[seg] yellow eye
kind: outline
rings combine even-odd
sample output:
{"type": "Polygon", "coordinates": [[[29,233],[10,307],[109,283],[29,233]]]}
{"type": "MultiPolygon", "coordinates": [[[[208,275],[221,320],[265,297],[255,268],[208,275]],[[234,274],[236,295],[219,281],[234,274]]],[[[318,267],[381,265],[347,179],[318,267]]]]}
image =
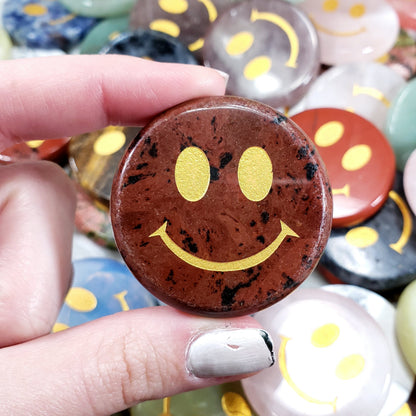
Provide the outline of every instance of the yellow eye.
{"type": "Polygon", "coordinates": [[[365,248],[375,244],[378,240],[379,236],[376,230],[366,226],[362,226],[349,230],[345,236],[346,241],[350,244],[356,247],[361,248],[365,248]]]}
{"type": "Polygon", "coordinates": [[[346,151],[342,159],[342,166],[345,170],[350,171],[355,171],[360,169],[364,167],[370,161],[372,154],[371,148],[368,145],[363,144],[357,145],[352,147],[346,151]]]}
{"type": "Polygon", "coordinates": [[[149,25],[149,29],[165,33],[175,38],[179,36],[180,32],[180,27],[174,22],[169,20],[163,19],[159,19],[152,21],[149,25]]]}
{"type": "Polygon", "coordinates": [[[159,7],[164,11],[168,13],[175,14],[181,14],[187,11],[188,9],[188,2],[185,0],[159,0],[159,7]]]}
{"type": "Polygon", "coordinates": [[[356,18],[358,18],[365,14],[365,6],[362,4],[359,3],[351,7],[349,12],[351,17],[356,18]]]}
{"type": "Polygon", "coordinates": [[[341,122],[337,121],[331,121],[324,124],[316,131],[315,138],[315,142],[317,146],[324,147],[328,147],[333,145],[339,141],[342,137],[344,133],[344,126],[341,122]]]}
{"type": "Polygon", "coordinates": [[[231,38],[226,47],[227,53],[231,56],[236,56],[241,55],[248,51],[251,47],[254,41],[254,37],[253,34],[247,31],[243,31],[236,34],[231,38]]]}
{"type": "Polygon", "coordinates": [[[185,200],[192,202],[202,199],[208,190],[210,179],[210,167],[209,162],[204,152],[197,147],[187,147],[182,151],[178,157],[175,168],[175,180],[177,188],[179,192],[185,200]]]}
{"type": "Polygon", "coordinates": [[[72,287],[69,291],[65,299],[65,303],[72,309],[76,311],[83,312],[89,312],[95,309],[97,305],[98,301],[94,294],[90,291],[84,288],[80,287],[72,287]]]}
{"type": "Polygon", "coordinates": [[[336,10],[338,7],[338,0],[325,0],[322,7],[324,11],[328,12],[332,12],[336,10]]]}
{"type": "Polygon", "coordinates": [[[270,158],[265,150],[260,147],[249,147],[242,155],[238,167],[238,179],[241,191],[249,201],[261,201],[267,196],[271,188],[273,181],[273,167],[270,158]]]}

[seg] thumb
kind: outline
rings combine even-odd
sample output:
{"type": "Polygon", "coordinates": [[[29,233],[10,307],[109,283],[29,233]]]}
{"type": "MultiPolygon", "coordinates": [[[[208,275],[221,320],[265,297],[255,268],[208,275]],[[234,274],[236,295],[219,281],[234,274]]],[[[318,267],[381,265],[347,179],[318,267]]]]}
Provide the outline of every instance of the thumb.
{"type": "Polygon", "coordinates": [[[2,363],[0,401],[0,414],[63,415],[109,415],[134,405],[141,401],[169,396],[181,392],[237,379],[244,375],[269,367],[274,363],[272,345],[266,332],[260,329],[254,318],[246,317],[223,319],[212,319],[190,316],[168,307],[155,307],[114,314],[83,325],[0,350],[0,359],[2,363]]]}

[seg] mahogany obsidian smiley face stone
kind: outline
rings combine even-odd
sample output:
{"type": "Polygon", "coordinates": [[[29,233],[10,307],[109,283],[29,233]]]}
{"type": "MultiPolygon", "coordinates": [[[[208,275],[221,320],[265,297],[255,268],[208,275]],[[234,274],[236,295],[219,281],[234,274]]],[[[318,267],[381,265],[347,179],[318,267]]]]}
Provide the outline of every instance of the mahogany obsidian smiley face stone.
{"type": "Polygon", "coordinates": [[[112,223],[118,248],[132,272],[145,287],[164,302],[182,310],[202,315],[228,316],[249,314],[271,305],[291,292],[311,273],[322,253],[329,235],[332,218],[332,200],[326,170],[311,141],[294,123],[264,104],[237,97],[209,97],[186,102],[159,115],[144,128],[125,154],[113,184],[111,204],[112,223]]]}

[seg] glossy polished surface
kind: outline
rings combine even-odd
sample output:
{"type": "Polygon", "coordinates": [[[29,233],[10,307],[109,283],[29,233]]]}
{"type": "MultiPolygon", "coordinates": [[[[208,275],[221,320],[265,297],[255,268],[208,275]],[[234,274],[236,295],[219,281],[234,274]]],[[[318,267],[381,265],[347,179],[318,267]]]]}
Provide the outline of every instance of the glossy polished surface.
{"type": "Polygon", "coordinates": [[[363,0],[359,3],[355,0],[327,0],[323,1],[311,0],[306,0],[299,4],[300,8],[306,12],[317,29],[321,47],[321,62],[328,65],[332,65],[364,61],[373,61],[387,53],[394,44],[399,33],[399,19],[393,7],[384,0],[363,0]]]}
{"type": "Polygon", "coordinates": [[[39,160],[51,160],[56,161],[60,159],[61,157],[66,156],[68,143],[70,139],[68,138],[64,138],[60,139],[35,140],[17,144],[0,152],[0,163],[12,163],[20,161],[39,160]]]}
{"type": "Polygon", "coordinates": [[[304,289],[300,288],[287,298],[267,309],[256,314],[256,318],[272,337],[279,361],[272,367],[242,381],[245,392],[251,404],[260,416],[281,416],[334,415],[347,416],[356,415],[377,416],[385,401],[389,388],[392,365],[388,343],[380,327],[367,312],[353,301],[337,294],[318,289],[304,289]]]}
{"type": "Polygon", "coordinates": [[[7,32],[3,29],[1,25],[0,26],[0,60],[6,59],[10,58],[11,54],[12,43],[10,38],[7,32]]]}
{"type": "Polygon", "coordinates": [[[404,86],[398,94],[389,109],[385,127],[385,133],[391,144],[395,153],[398,169],[403,170],[406,162],[411,153],[416,147],[416,125],[414,121],[414,117],[416,110],[416,79],[413,79],[404,86]]]}
{"type": "Polygon", "coordinates": [[[207,34],[203,53],[205,65],[222,70],[231,75],[226,89],[229,94],[255,99],[275,107],[291,106],[303,96],[318,73],[319,65],[319,50],[317,33],[307,16],[296,7],[281,1],[254,0],[240,4],[221,15],[207,34]]]}
{"type": "Polygon", "coordinates": [[[349,228],[333,229],[320,263],[320,270],[331,282],[334,277],[342,282],[361,286],[374,291],[384,292],[402,288],[414,279],[416,275],[416,241],[415,218],[406,203],[403,191],[402,176],[398,172],[394,189],[389,192],[389,198],[378,213],[368,220],[355,227],[349,228]]]}
{"type": "Polygon", "coordinates": [[[192,54],[181,42],[174,38],[163,33],[150,30],[144,30],[138,29],[133,32],[124,32],[118,36],[101,49],[100,53],[109,54],[117,54],[134,56],[161,62],[169,62],[189,64],[198,64],[195,58],[192,54]]]}
{"type": "Polygon", "coordinates": [[[416,215],[416,150],[414,150],[407,161],[404,169],[403,178],[403,182],[405,195],[408,203],[414,215],[416,215]]]}
{"type": "Polygon", "coordinates": [[[161,0],[137,0],[135,5],[130,14],[130,26],[132,29],[143,28],[147,28],[165,33],[180,40],[196,57],[201,58],[201,51],[204,44],[204,40],[207,30],[220,14],[233,4],[242,0],[175,0],[171,1],[161,0]]]}
{"type": "Polygon", "coordinates": [[[416,281],[413,281],[405,288],[400,297],[398,302],[397,309],[396,326],[397,330],[396,331],[400,346],[405,356],[407,361],[416,374],[416,326],[415,322],[416,306],[415,298],[416,294],[416,281]]]}
{"type": "Polygon", "coordinates": [[[360,116],[345,110],[329,108],[307,110],[292,117],[293,121],[299,125],[314,142],[327,168],[334,197],[333,227],[342,227],[354,225],[374,215],[382,206],[386,199],[394,181],[395,169],[394,155],[389,143],[380,131],[371,123],[360,116]]]}
{"type": "Polygon", "coordinates": [[[310,88],[304,100],[304,105],[305,109],[325,107],[331,107],[343,109],[360,115],[368,120],[381,130],[383,130],[385,123],[389,107],[401,88],[405,85],[405,80],[392,69],[377,63],[365,62],[367,63],[358,63],[335,66],[322,73],[310,88]]]}
{"type": "Polygon", "coordinates": [[[128,17],[119,17],[117,18],[107,19],[97,24],[86,36],[80,46],[80,54],[95,54],[99,52],[105,45],[115,39],[119,35],[124,32],[128,30],[128,17]]]}
{"type": "Polygon", "coordinates": [[[13,39],[18,44],[32,48],[57,48],[67,51],[78,43],[93,26],[96,22],[95,19],[73,15],[62,4],[55,0],[7,0],[3,7],[3,25],[13,39]]]}
{"type": "Polygon", "coordinates": [[[132,141],[141,129],[132,127],[109,126],[101,130],[73,137],[69,144],[68,156],[71,169],[75,178],[86,191],[96,199],[108,205],[110,199],[112,183],[120,161],[124,153],[132,141]]]}
{"type": "Polygon", "coordinates": [[[349,285],[336,284],[334,285],[326,285],[323,289],[346,297],[352,300],[365,309],[380,326],[384,333],[390,348],[392,360],[392,378],[390,388],[384,405],[378,416],[388,416],[392,415],[406,403],[413,389],[415,376],[413,372],[405,360],[397,340],[396,333],[396,308],[388,300],[372,291],[357,286],[349,285]]]}
{"type": "Polygon", "coordinates": [[[112,259],[104,258],[91,258],[73,261],[74,272],[73,281],[53,329],[54,332],[85,323],[114,313],[156,305],[156,301],[137,281],[123,263],[112,259]]]}
{"type": "Polygon", "coordinates": [[[413,0],[387,0],[393,7],[395,9],[399,16],[401,27],[407,29],[411,29],[416,30],[416,2],[413,0]]]}
{"type": "Polygon", "coordinates": [[[77,198],[77,202],[75,216],[75,225],[78,231],[84,234],[98,245],[111,249],[116,249],[113,231],[110,221],[108,206],[101,204],[95,200],[78,184],[76,184],[77,198]]]}
{"type": "Polygon", "coordinates": [[[162,114],[145,127],[125,155],[113,185],[111,205],[112,222],[118,248],[131,270],[151,292],[168,304],[195,313],[218,316],[247,314],[270,305],[288,294],[311,273],[326,243],[331,223],[332,202],[325,170],[309,139],[286,117],[263,104],[237,97],[209,97],[187,102],[162,114]]]}
{"type": "Polygon", "coordinates": [[[110,0],[59,0],[67,9],[76,14],[84,16],[99,17],[99,18],[126,15],[130,12],[136,1],[137,0],[116,0],[118,1],[110,0]]]}

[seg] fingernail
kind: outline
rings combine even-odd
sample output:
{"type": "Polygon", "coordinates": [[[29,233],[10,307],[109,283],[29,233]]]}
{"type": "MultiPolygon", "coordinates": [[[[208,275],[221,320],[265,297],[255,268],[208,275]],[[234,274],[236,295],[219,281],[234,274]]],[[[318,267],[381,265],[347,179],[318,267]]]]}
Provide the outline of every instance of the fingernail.
{"type": "Polygon", "coordinates": [[[230,77],[228,73],[222,71],[214,68],[211,69],[213,69],[225,80],[225,84],[227,85],[229,78],[230,77]]]}
{"type": "Polygon", "coordinates": [[[206,333],[193,340],[187,352],[187,367],[190,373],[199,378],[218,377],[230,376],[255,372],[270,367],[275,362],[272,342],[267,332],[260,329],[247,328],[249,329],[221,330],[206,333]]]}

